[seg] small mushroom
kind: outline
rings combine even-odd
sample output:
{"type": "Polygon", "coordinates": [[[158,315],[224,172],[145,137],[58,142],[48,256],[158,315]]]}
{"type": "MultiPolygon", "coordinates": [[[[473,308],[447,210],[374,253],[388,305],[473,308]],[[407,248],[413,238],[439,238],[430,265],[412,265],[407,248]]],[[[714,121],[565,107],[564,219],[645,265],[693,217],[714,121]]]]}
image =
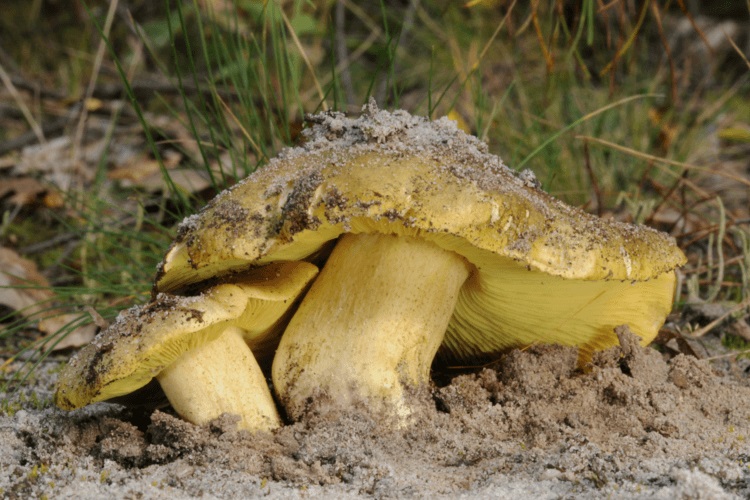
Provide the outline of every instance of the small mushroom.
{"type": "Polygon", "coordinates": [[[74,356],[59,376],[55,400],[59,407],[69,410],[132,393],[156,378],[172,406],[181,417],[196,424],[205,423],[225,413],[240,415],[239,427],[248,430],[269,430],[281,425],[274,401],[253,351],[262,359],[271,355],[295,302],[316,275],[318,269],[307,261],[271,264],[212,287],[195,296],[179,296],[162,293],[147,305],[134,307],[120,315],[113,324],[74,356]]]}
{"type": "Polygon", "coordinates": [[[180,291],[215,276],[273,262],[306,260],[324,265],[284,332],[272,366],[274,387],[289,416],[299,419],[311,397],[320,394],[344,407],[359,399],[401,416],[411,413],[404,388],[428,384],[435,355],[445,362],[480,363],[504,351],[539,343],[578,346],[583,363],[594,351],[618,344],[613,328],[626,323],[647,345],[655,336],[672,306],[676,280],[674,269],[686,261],[672,238],[653,229],[598,218],[569,206],[541,191],[531,172],[518,175],[487,151],[486,145],[460,131],[447,118],[432,122],[398,111],[388,114],[371,103],[357,120],[335,113],[314,116],[303,147],[286,150],[266,167],[215,198],[201,213],[186,220],[161,266],[155,285],[158,291],[180,291]]]}

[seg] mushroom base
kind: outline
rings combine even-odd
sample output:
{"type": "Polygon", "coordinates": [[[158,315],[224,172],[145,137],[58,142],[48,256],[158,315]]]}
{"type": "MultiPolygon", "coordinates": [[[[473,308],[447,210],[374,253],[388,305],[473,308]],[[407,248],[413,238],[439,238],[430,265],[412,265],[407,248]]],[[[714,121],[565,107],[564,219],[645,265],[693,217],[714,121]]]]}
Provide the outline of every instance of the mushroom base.
{"type": "Polygon", "coordinates": [[[236,414],[240,416],[239,428],[252,431],[269,430],[280,426],[281,422],[264,376],[250,349],[244,342],[242,329],[228,326],[225,331],[216,339],[181,355],[178,359],[158,375],[157,379],[174,409],[182,418],[196,424],[204,424],[224,413],[236,414]]]}
{"type": "Polygon", "coordinates": [[[470,266],[463,258],[434,244],[411,237],[376,234],[347,234],[340,239],[319,275],[283,334],[272,368],[274,387],[290,418],[297,419],[303,414],[309,397],[323,396],[337,406],[345,408],[364,398],[370,407],[405,417],[411,412],[404,398],[404,385],[423,386],[429,382],[430,366],[445,333],[462,285],[470,274],[470,266]]]}

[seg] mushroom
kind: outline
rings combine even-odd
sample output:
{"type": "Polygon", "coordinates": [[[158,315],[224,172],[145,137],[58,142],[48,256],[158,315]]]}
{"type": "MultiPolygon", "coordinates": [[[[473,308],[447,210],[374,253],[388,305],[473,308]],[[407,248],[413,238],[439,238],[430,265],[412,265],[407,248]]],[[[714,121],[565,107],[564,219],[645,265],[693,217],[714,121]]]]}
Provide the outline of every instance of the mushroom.
{"type": "Polygon", "coordinates": [[[253,352],[262,360],[272,354],[294,304],[318,272],[318,268],[308,262],[288,262],[268,265],[213,286],[195,296],[179,296],[162,293],[145,306],[136,306],[121,314],[113,324],[74,356],[59,376],[55,399],[56,405],[70,411],[94,402],[108,400],[132,393],[156,378],[172,406],[181,417],[196,424],[203,424],[225,413],[240,415],[238,427],[252,431],[272,429],[280,425],[280,419],[264,375],[253,352]]]}
{"type": "Polygon", "coordinates": [[[178,292],[220,274],[280,261],[310,261],[325,265],[284,331],[272,367],[273,386],[288,415],[297,420],[317,394],[344,408],[361,399],[389,413],[404,416],[411,412],[405,389],[427,385],[435,356],[444,362],[479,363],[508,350],[540,343],[578,346],[582,363],[595,351],[618,344],[614,328],[625,323],[647,344],[654,338],[672,307],[676,280],[675,271],[686,259],[671,237],[650,228],[601,219],[567,205],[540,190],[531,172],[513,173],[477,139],[462,133],[446,118],[432,122],[403,112],[382,112],[371,102],[357,120],[335,112],[309,117],[314,125],[305,131],[306,144],[285,151],[265,167],[218,196],[199,214],[187,219],[161,265],[155,286],[158,291],[178,292]]]}

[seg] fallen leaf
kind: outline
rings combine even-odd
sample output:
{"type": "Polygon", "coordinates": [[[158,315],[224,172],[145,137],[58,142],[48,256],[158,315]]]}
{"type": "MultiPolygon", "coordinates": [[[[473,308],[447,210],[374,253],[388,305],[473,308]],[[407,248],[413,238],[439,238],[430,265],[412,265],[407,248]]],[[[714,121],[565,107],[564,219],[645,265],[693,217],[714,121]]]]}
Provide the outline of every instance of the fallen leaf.
{"type": "Polygon", "coordinates": [[[40,195],[44,194],[48,189],[37,180],[30,177],[19,177],[17,178],[3,179],[2,186],[0,186],[0,199],[9,196],[8,202],[14,205],[26,206],[35,203],[40,195]]]}
{"type": "Polygon", "coordinates": [[[84,104],[87,110],[93,112],[97,111],[103,108],[104,104],[102,100],[95,98],[89,98],[85,100],[84,104]]]}
{"type": "MultiPolygon", "coordinates": [[[[56,294],[52,290],[46,278],[39,272],[35,263],[18,255],[15,251],[7,248],[0,247],[0,304],[22,315],[30,320],[38,320],[38,330],[52,341],[56,340],[61,331],[73,322],[80,318],[80,314],[66,313],[55,307],[56,294]]],[[[76,328],[66,333],[64,338],[54,345],[55,350],[84,345],[92,340],[96,332],[96,325],[88,324],[76,328]]]]}
{"type": "Polygon", "coordinates": [[[49,190],[43,197],[43,203],[46,208],[60,208],[64,205],[65,199],[59,191],[55,190],[49,190]]]}
{"type": "Polygon", "coordinates": [[[12,250],[0,247],[0,304],[20,313],[27,317],[31,317],[43,310],[54,297],[47,281],[39,272],[36,266],[32,261],[22,258],[12,250]]]}
{"type": "Polygon", "coordinates": [[[97,329],[97,324],[90,323],[77,327],[65,333],[61,340],[59,337],[63,329],[67,329],[69,324],[80,321],[82,314],[62,313],[62,314],[45,318],[39,322],[38,329],[47,335],[44,337],[48,340],[44,343],[45,347],[51,347],[54,351],[83,346],[89,343],[95,336],[97,329]]]}
{"type": "MultiPolygon", "coordinates": [[[[159,164],[155,159],[142,158],[126,165],[111,170],[108,174],[109,179],[119,181],[122,187],[140,187],[152,193],[167,191],[167,184],[159,164]]],[[[178,168],[183,156],[175,151],[169,151],[164,154],[164,163],[172,182],[180,189],[189,193],[197,193],[209,187],[211,183],[207,172],[195,169],[178,168]]]]}

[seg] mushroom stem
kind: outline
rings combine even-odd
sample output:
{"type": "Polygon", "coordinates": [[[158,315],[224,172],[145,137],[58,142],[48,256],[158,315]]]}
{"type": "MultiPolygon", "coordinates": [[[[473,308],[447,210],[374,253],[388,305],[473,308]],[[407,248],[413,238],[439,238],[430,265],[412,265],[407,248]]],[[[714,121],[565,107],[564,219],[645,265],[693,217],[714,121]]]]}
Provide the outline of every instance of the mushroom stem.
{"type": "Polygon", "coordinates": [[[280,426],[280,419],[264,376],[250,349],[243,340],[243,330],[231,325],[216,339],[186,352],[157,376],[158,381],[176,412],[185,419],[196,424],[203,424],[225,413],[240,415],[239,428],[253,431],[274,429],[280,426]]]}
{"type": "Polygon", "coordinates": [[[283,334],[272,368],[274,387],[289,416],[297,420],[304,411],[307,398],[319,394],[344,409],[360,398],[406,417],[410,412],[404,394],[404,386],[420,386],[428,383],[431,363],[442,341],[462,285],[469,275],[469,264],[457,254],[440,248],[434,244],[410,237],[378,234],[347,234],[341,238],[283,334]]]}

